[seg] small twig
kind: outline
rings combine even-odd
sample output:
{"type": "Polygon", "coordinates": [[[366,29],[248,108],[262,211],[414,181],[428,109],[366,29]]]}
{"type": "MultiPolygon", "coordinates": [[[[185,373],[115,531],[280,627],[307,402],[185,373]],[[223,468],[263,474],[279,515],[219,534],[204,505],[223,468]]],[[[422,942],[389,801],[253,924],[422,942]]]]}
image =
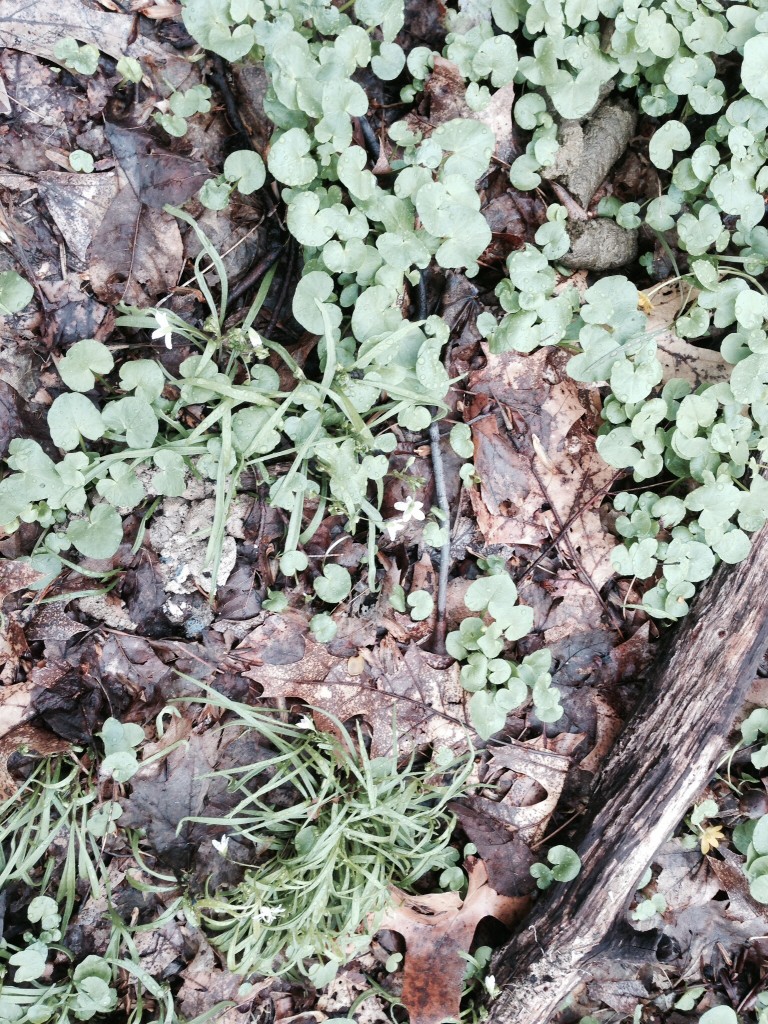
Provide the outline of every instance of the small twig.
{"type": "Polygon", "coordinates": [[[209,74],[210,79],[215,85],[220,93],[223,100],[228,121],[237,134],[242,136],[249,146],[251,145],[251,138],[239,112],[237,100],[229,84],[223,59],[217,55],[213,55],[213,69],[209,74]]]}
{"type": "Polygon", "coordinates": [[[247,291],[261,280],[279,258],[285,247],[281,242],[273,245],[259,261],[252,266],[248,272],[232,289],[230,293],[228,306],[230,306],[247,291]]]}
{"type": "MultiPolygon", "coordinates": [[[[432,637],[432,648],[435,653],[445,654],[447,595],[447,588],[451,557],[451,540],[450,507],[447,495],[441,445],[439,420],[433,418],[429,431],[430,447],[433,470],[436,502],[443,516],[442,526],[446,533],[446,539],[440,548],[440,555],[436,609],[436,619],[432,637]]],[[[422,321],[427,320],[428,312],[425,271],[421,271],[416,291],[417,305],[417,320],[422,321]]],[[[437,408],[431,408],[433,417],[437,416],[437,408]]]]}
{"type": "Polygon", "coordinates": [[[380,143],[367,117],[364,115],[358,119],[366,147],[373,164],[375,165],[379,160],[381,148],[380,143]]]}
{"type": "Polygon", "coordinates": [[[570,194],[567,190],[554,181],[550,181],[549,184],[557,197],[568,212],[569,216],[575,220],[584,221],[589,219],[588,214],[583,208],[570,194]]]}

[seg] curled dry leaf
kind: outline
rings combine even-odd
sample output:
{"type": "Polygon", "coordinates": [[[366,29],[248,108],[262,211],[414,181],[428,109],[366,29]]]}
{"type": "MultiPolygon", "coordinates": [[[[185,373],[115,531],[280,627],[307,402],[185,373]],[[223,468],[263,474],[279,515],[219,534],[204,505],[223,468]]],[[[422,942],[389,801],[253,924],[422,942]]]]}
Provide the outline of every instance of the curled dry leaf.
{"type": "Polygon", "coordinates": [[[393,887],[395,905],[387,911],[379,926],[383,929],[390,929],[402,935],[406,943],[402,1000],[408,1010],[411,1024],[438,1024],[447,1019],[458,1019],[467,963],[460,953],[469,951],[478,925],[483,918],[492,917],[510,927],[523,916],[530,903],[529,898],[501,896],[488,884],[486,870],[482,861],[472,858],[468,861],[469,881],[467,896],[463,902],[455,892],[413,896],[393,887]]]}

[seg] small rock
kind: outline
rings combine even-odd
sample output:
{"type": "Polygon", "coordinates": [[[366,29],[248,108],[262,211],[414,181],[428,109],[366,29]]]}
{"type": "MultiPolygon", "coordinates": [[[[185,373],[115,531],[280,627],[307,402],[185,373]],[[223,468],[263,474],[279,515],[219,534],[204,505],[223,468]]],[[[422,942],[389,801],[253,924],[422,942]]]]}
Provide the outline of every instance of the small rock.
{"type": "Polygon", "coordinates": [[[570,250],[558,261],[571,270],[606,271],[621,268],[636,259],[638,246],[637,231],[622,228],[613,221],[605,217],[582,221],[569,221],[567,228],[571,243],[570,250]]]}

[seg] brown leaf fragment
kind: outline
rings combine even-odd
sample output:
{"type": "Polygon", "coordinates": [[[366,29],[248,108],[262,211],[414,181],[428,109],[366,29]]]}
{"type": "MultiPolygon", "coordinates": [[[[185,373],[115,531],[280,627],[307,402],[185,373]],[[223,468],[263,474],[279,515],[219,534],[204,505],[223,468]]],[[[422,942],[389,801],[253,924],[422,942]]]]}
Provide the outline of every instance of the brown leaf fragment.
{"type": "Polygon", "coordinates": [[[95,293],[101,300],[109,303],[126,302],[138,305],[147,305],[152,297],[170,291],[177,283],[183,260],[183,245],[177,222],[170,215],[142,204],[128,186],[120,191],[112,202],[91,244],[89,269],[91,284],[95,293]]]}
{"type": "Polygon", "coordinates": [[[674,330],[674,321],[683,311],[685,297],[689,300],[696,296],[683,294],[678,283],[669,283],[651,296],[652,308],[647,318],[646,330],[655,338],[658,348],[657,355],[664,369],[664,382],[673,377],[679,377],[690,381],[694,389],[705,383],[716,383],[729,380],[730,368],[720,353],[679,337],[674,330]]]}
{"type": "Polygon", "coordinates": [[[27,639],[32,640],[43,640],[47,643],[66,644],[72,637],[88,631],[89,627],[78,622],[68,614],[59,603],[42,606],[36,613],[27,630],[27,639]]]}
{"type": "MultiPolygon", "coordinates": [[[[457,665],[449,659],[424,652],[414,643],[401,653],[394,641],[387,637],[375,648],[362,648],[357,658],[337,657],[307,634],[304,638],[304,654],[290,662],[256,664],[243,674],[262,686],[264,697],[299,698],[314,707],[317,727],[336,733],[338,728],[322,712],[327,711],[343,722],[361,715],[372,729],[371,756],[384,756],[392,749],[393,724],[396,728],[400,753],[406,753],[420,745],[433,742],[459,750],[465,749],[467,724],[457,665]]],[[[249,650],[254,654],[259,640],[251,633],[249,650]]]]}
{"type": "Polygon", "coordinates": [[[8,770],[8,760],[14,754],[20,752],[40,757],[62,752],[70,748],[68,742],[30,723],[24,723],[13,728],[0,738],[0,800],[8,799],[18,790],[17,784],[8,770]]]}
{"type": "Polygon", "coordinates": [[[94,235],[100,226],[117,191],[116,176],[114,172],[87,174],[45,172],[38,177],[39,192],[73,256],[82,263],[86,262],[88,250],[94,235]]]}
{"type": "MultiPolygon", "coordinates": [[[[506,163],[512,158],[515,150],[515,135],[512,117],[512,106],[514,95],[514,84],[510,83],[496,90],[489,104],[482,111],[474,111],[466,102],[466,83],[457,65],[441,56],[435,56],[433,70],[425,85],[425,93],[429,99],[429,123],[419,119],[419,129],[429,131],[448,121],[459,118],[476,120],[487,125],[494,133],[496,141],[495,156],[506,163]]],[[[408,115],[407,122],[416,115],[408,115]]]]}
{"type": "Polygon", "coordinates": [[[161,149],[146,131],[126,128],[107,122],[105,126],[105,132],[113,153],[135,194],[146,205],[161,211],[166,204],[179,206],[194,195],[210,175],[207,164],[161,149]]]}
{"type": "MultiPolygon", "coordinates": [[[[9,594],[18,592],[26,589],[43,576],[28,563],[17,561],[5,560],[0,562],[0,607],[9,594]]],[[[0,382],[0,403],[2,400],[4,382],[0,382]]]]}
{"type": "Polygon", "coordinates": [[[0,47],[32,53],[47,60],[55,61],[54,48],[61,38],[70,36],[82,43],[91,44],[116,59],[125,56],[149,62],[163,72],[158,79],[166,78],[172,86],[178,87],[196,73],[189,63],[171,49],[141,35],[134,36],[134,19],[129,13],[114,14],[102,12],[79,0],[36,0],[32,4],[27,0],[6,0],[0,20],[0,47]]]}
{"type": "Polygon", "coordinates": [[[387,911],[379,927],[399,932],[405,940],[407,949],[405,961],[402,1000],[408,1011],[411,1024],[441,1024],[447,1018],[458,1019],[467,963],[460,953],[469,951],[478,924],[484,917],[493,917],[509,927],[522,916],[529,904],[529,899],[501,896],[488,884],[486,870],[481,860],[469,859],[469,890],[464,901],[455,893],[446,893],[412,896],[393,888],[395,906],[387,911]]]}
{"type": "Polygon", "coordinates": [[[715,857],[708,858],[709,867],[716,877],[721,887],[728,895],[730,901],[729,914],[743,923],[760,917],[764,922],[768,921],[768,908],[754,900],[750,892],[749,883],[745,875],[743,861],[726,846],[718,850],[721,858],[715,857]]]}
{"type": "Polygon", "coordinates": [[[511,353],[489,358],[486,367],[471,375],[469,389],[475,396],[465,415],[470,420],[489,408],[500,415],[482,417],[472,427],[475,449],[475,465],[482,484],[470,492],[479,527],[487,544],[539,547],[556,537],[560,558],[573,561],[583,580],[599,589],[614,574],[610,556],[616,542],[599,517],[599,499],[614,479],[615,471],[601,460],[596,450],[587,391],[567,377],[565,353],[544,349],[530,356],[511,353]]]}
{"type": "Polygon", "coordinates": [[[516,741],[510,741],[503,746],[494,749],[488,762],[483,781],[503,794],[497,801],[476,794],[467,798],[467,802],[498,822],[515,830],[526,843],[533,844],[542,838],[550,818],[556,807],[564,785],[570,762],[569,758],[516,741]]]}
{"type": "Polygon", "coordinates": [[[244,1006],[238,1004],[237,994],[242,982],[242,978],[218,967],[218,958],[205,938],[200,935],[201,944],[195,956],[182,973],[183,984],[176,998],[179,1007],[187,1020],[208,1013],[219,1003],[229,1003],[229,1006],[222,1005],[213,1019],[219,1024],[242,1024],[244,1017],[243,1011],[253,999],[247,996],[244,1006]]]}

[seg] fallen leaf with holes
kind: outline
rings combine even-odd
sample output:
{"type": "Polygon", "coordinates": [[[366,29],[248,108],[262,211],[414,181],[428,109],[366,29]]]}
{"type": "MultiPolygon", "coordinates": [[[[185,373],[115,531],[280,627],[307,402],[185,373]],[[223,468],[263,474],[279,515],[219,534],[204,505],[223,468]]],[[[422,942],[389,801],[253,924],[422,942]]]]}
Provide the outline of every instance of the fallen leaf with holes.
{"type": "Polygon", "coordinates": [[[479,527],[486,543],[530,547],[538,553],[553,538],[562,561],[572,564],[582,579],[599,590],[613,574],[610,554],[616,542],[599,517],[600,497],[606,493],[617,472],[598,456],[595,445],[596,410],[591,407],[588,389],[579,387],[566,373],[567,355],[550,348],[528,356],[512,353],[489,358],[484,369],[471,374],[468,389],[474,396],[466,411],[467,421],[483,416],[472,424],[476,472],[482,483],[470,492],[479,527]]]}
{"type": "Polygon", "coordinates": [[[451,806],[468,838],[476,845],[486,867],[490,883],[497,892],[516,897],[524,895],[534,889],[529,869],[536,858],[529,847],[542,839],[560,797],[571,761],[568,756],[539,749],[527,743],[509,741],[508,745],[494,751],[483,772],[482,782],[490,786],[497,799],[477,794],[452,801],[451,806]]]}
{"type": "MultiPolygon", "coordinates": [[[[316,724],[326,731],[337,732],[337,726],[322,712],[328,712],[343,723],[361,715],[372,729],[371,756],[385,756],[391,749],[394,724],[401,754],[433,742],[459,750],[465,749],[468,726],[457,664],[448,658],[424,652],[414,643],[401,652],[392,638],[386,637],[375,648],[362,647],[355,658],[337,657],[307,634],[299,645],[291,635],[282,636],[279,644],[265,623],[250,635],[242,660],[252,662],[258,656],[262,664],[252,666],[243,675],[261,685],[264,698],[299,698],[313,707],[316,724]]],[[[236,668],[241,652],[240,648],[229,656],[236,668]]]]}
{"type": "Polygon", "coordinates": [[[703,383],[715,383],[729,380],[730,368],[720,353],[678,337],[672,325],[681,311],[682,301],[686,296],[678,283],[666,285],[651,297],[652,307],[647,316],[646,330],[655,337],[658,348],[658,357],[664,369],[664,382],[674,376],[686,379],[696,388],[703,383]]]}
{"type": "Polygon", "coordinates": [[[478,795],[470,798],[474,804],[499,822],[514,829],[526,843],[533,844],[541,839],[560,798],[570,763],[569,758],[531,745],[510,740],[503,746],[494,750],[487,764],[484,782],[503,795],[496,801],[478,795]]]}
{"type": "Polygon", "coordinates": [[[484,918],[492,917],[509,927],[523,916],[530,903],[530,899],[501,896],[488,884],[485,867],[480,860],[471,859],[468,863],[469,883],[467,895],[463,903],[457,893],[442,893],[415,897],[393,887],[395,906],[387,911],[378,927],[395,931],[403,936],[406,946],[402,1000],[409,1014],[411,1024],[439,1024],[449,1018],[458,1019],[467,961],[461,954],[469,952],[478,923],[484,918]]]}

